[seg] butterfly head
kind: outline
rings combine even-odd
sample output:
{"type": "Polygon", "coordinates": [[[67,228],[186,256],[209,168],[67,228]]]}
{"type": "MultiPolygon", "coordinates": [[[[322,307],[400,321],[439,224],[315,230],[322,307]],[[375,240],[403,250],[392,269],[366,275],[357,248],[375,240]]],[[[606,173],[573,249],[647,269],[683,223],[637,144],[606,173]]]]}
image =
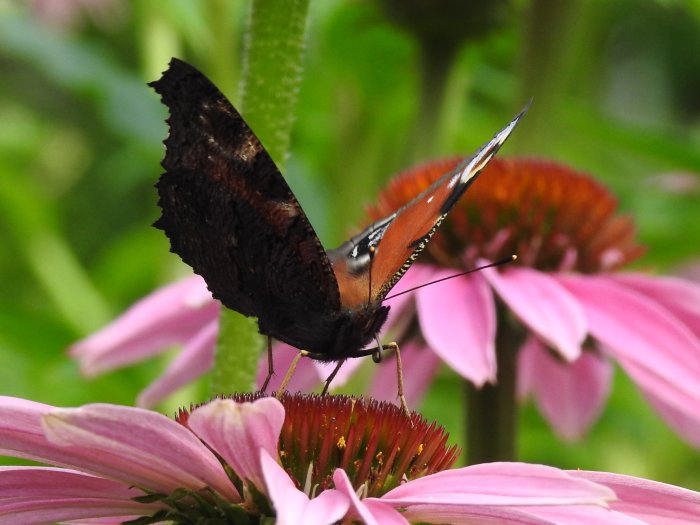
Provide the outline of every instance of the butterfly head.
{"type": "Polygon", "coordinates": [[[375,301],[356,308],[348,309],[343,309],[333,323],[333,332],[322,352],[311,354],[311,358],[327,361],[338,361],[344,359],[369,355],[369,353],[362,350],[376,340],[377,336],[387,319],[390,308],[379,301],[375,301]]]}

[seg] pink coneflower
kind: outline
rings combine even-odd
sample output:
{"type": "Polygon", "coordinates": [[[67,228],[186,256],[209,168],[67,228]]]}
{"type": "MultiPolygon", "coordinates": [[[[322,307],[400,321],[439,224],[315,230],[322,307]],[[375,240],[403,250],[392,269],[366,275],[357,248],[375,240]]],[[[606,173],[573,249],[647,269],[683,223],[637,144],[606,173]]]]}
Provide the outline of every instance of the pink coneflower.
{"type": "MultiPolygon", "coordinates": [[[[516,253],[516,263],[457,278],[417,290],[408,302],[403,295],[393,308],[394,319],[410,327],[398,341],[403,341],[406,381],[419,394],[441,360],[479,388],[499,381],[499,359],[517,355],[520,396],[533,395],[543,415],[563,438],[579,438],[597,418],[609,394],[613,360],[625,370],[665,421],[690,443],[700,446],[700,288],[690,281],[621,270],[644,252],[636,242],[632,219],[616,213],[617,200],[595,179],[557,163],[533,160],[495,158],[485,169],[480,179],[458,203],[419,261],[396,288],[424,283],[516,253]]],[[[461,159],[432,163],[400,175],[391,182],[369,214],[372,219],[398,208],[461,159]]],[[[379,398],[395,399],[396,385],[387,380],[388,370],[379,375],[373,393],[379,398]]]]}
{"type": "Polygon", "coordinates": [[[572,523],[649,524],[692,524],[700,511],[700,493],[631,477],[597,472],[568,472],[540,465],[496,463],[449,470],[458,452],[447,444],[443,429],[414,414],[410,418],[392,404],[346,397],[286,395],[282,401],[245,394],[235,399],[220,399],[178,414],[176,421],[144,409],[102,404],[64,409],[14,398],[0,397],[0,450],[3,454],[32,459],[59,467],[0,467],[0,520],[7,525],[39,525],[62,521],[100,523],[214,523],[218,524],[261,523],[267,518],[280,525],[349,523],[384,524],[430,523],[568,524],[572,523]]]}
{"type": "Polygon", "coordinates": [[[29,5],[34,15],[49,26],[65,30],[72,30],[81,24],[85,18],[90,19],[102,29],[113,29],[126,19],[130,4],[121,0],[30,0],[29,5]]]}
{"type": "MultiPolygon", "coordinates": [[[[507,267],[447,281],[389,301],[393,323],[414,328],[401,341],[408,399],[418,400],[442,360],[478,387],[495,382],[497,374],[496,339],[497,335],[518,343],[520,396],[533,395],[542,412],[560,436],[571,439],[582,436],[602,410],[610,388],[613,358],[633,379],[660,414],[681,435],[697,446],[700,390],[700,285],[682,279],[619,271],[643,252],[635,242],[633,224],[628,217],[616,215],[616,200],[596,181],[561,165],[542,161],[496,158],[452,212],[418,264],[400,281],[396,291],[476,266],[479,262],[517,253],[519,262],[507,267]],[[530,335],[523,342],[521,332],[530,335]]],[[[212,367],[219,306],[196,275],[152,293],[99,332],[75,344],[70,351],[88,376],[149,357],[175,343],[183,343],[184,349],[161,376],[138,397],[141,406],[151,406],[212,367]]],[[[375,217],[399,205],[456,163],[458,159],[434,163],[402,175],[391,184],[373,213],[375,217]]],[[[290,388],[308,389],[328,374],[315,370],[318,364],[303,360],[290,388]]],[[[378,398],[395,399],[394,367],[379,367],[373,392],[378,398]]],[[[282,346],[275,350],[275,368],[282,372],[296,351],[282,346]]],[[[360,360],[355,360],[340,371],[347,375],[360,360]]],[[[281,373],[273,378],[273,386],[279,383],[281,373]]]]}

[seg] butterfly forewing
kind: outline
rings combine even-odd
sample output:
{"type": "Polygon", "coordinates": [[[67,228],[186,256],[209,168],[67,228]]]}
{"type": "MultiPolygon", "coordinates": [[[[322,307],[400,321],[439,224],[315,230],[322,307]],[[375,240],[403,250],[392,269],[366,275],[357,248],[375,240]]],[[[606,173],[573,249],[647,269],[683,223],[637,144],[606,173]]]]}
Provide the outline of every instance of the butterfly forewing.
{"type": "Polygon", "coordinates": [[[170,110],[170,134],[165,141],[166,154],[162,164],[166,171],[157,184],[162,215],[155,224],[170,237],[172,250],[204,278],[212,294],[227,307],[259,318],[260,322],[283,327],[303,325],[310,312],[335,312],[340,306],[338,287],[329,260],[304,212],[269,155],[239,114],[216,87],[194,67],[174,58],[160,79],[150,84],[160,95],[170,110]]]}
{"type": "Polygon", "coordinates": [[[474,181],[484,167],[506,140],[525,112],[527,107],[490,141],[480,148],[477,153],[440,178],[428,188],[396,212],[372,225],[336,249],[329,252],[340,288],[342,306],[351,307],[370,301],[381,301],[407,270],[426,245],[449,211],[474,181]]]}

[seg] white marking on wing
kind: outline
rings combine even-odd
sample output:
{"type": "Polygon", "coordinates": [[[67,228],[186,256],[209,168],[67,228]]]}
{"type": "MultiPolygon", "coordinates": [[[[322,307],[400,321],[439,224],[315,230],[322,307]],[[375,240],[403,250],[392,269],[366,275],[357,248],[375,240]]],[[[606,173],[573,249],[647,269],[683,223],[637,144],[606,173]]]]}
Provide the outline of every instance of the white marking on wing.
{"type": "MultiPolygon", "coordinates": [[[[504,128],[495,135],[493,139],[486,144],[477,152],[473,158],[462,171],[459,175],[460,184],[466,184],[472,178],[481,171],[510,135],[524,113],[525,112],[521,112],[504,128]]],[[[453,184],[454,177],[450,184],[450,188],[453,184]]]]}

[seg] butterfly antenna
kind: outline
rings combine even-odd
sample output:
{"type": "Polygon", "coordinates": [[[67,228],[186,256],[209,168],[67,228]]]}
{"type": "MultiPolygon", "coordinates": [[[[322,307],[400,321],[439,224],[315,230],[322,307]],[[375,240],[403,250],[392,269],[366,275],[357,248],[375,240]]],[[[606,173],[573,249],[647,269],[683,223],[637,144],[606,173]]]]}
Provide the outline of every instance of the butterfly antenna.
{"type": "Polygon", "coordinates": [[[369,264],[368,288],[368,304],[372,303],[372,269],[374,258],[376,251],[375,246],[369,246],[368,250],[370,259],[369,264]]]}
{"type": "Polygon", "coordinates": [[[489,268],[500,266],[511,263],[517,259],[517,255],[512,255],[488,264],[484,265],[462,272],[448,276],[416,286],[389,296],[385,297],[384,301],[391,299],[416,290],[428,286],[435,284],[461,276],[469,274],[489,268]]]}

